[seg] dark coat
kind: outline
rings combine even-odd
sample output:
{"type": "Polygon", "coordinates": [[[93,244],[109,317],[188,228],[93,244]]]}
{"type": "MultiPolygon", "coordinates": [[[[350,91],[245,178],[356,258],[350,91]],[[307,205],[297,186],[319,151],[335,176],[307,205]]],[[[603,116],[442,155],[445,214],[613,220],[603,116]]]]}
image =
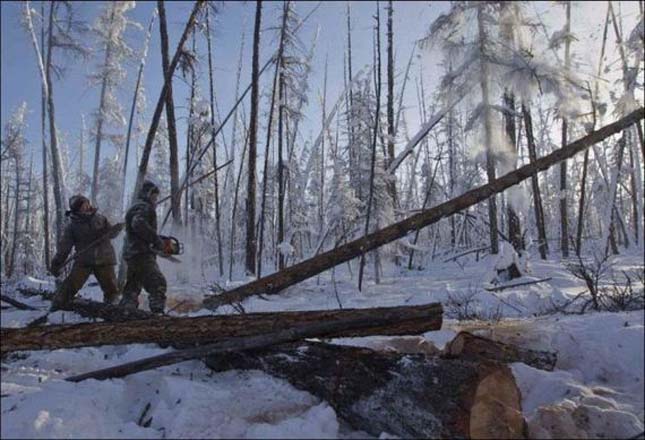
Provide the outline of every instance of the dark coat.
{"type": "Polygon", "coordinates": [[[150,201],[146,192],[141,191],[137,198],[127,212],[125,217],[126,243],[124,253],[125,260],[131,259],[136,256],[151,255],[155,255],[149,246],[152,245],[158,249],[163,249],[163,243],[157,232],[157,219],[155,207],[150,201]]]}
{"type": "Polygon", "coordinates": [[[59,268],[63,264],[74,246],[77,253],[82,250],[76,260],[77,264],[84,266],[95,266],[116,265],[117,261],[115,251],[110,241],[117,236],[120,230],[107,234],[112,225],[104,216],[95,212],[90,214],[84,214],[68,211],[66,215],[68,219],[58,244],[57,252],[52,261],[52,268],[59,268]],[[90,249],[86,250],[89,246],[102,236],[106,237],[90,249]]]}

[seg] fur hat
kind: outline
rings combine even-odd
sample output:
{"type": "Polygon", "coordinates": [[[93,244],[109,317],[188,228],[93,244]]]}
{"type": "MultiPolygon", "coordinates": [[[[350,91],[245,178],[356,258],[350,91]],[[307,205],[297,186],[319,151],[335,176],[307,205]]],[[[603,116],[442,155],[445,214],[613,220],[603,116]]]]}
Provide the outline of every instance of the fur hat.
{"type": "Polygon", "coordinates": [[[78,194],[80,195],[75,195],[69,198],[69,206],[71,211],[73,212],[77,212],[85,202],[89,202],[89,198],[88,200],[85,196],[78,194]]]}

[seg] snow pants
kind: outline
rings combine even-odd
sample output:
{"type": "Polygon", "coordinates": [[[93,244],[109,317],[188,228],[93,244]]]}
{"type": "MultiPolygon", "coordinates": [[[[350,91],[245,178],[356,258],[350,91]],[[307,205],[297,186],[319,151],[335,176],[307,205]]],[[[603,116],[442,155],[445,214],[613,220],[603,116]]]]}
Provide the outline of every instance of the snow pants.
{"type": "Polygon", "coordinates": [[[120,305],[127,307],[134,308],[138,308],[138,297],[143,287],[149,295],[149,302],[150,310],[155,313],[163,313],[165,307],[167,283],[157,263],[155,255],[145,254],[135,256],[127,260],[127,270],[126,283],[123,291],[123,295],[120,305]]]}
{"type": "Polygon", "coordinates": [[[94,274],[103,292],[103,301],[110,304],[114,303],[118,296],[118,291],[117,282],[113,265],[88,266],[75,262],[69,274],[58,288],[56,293],[52,302],[52,310],[62,309],[68,306],[78,292],[83,286],[91,274],[94,274]]]}

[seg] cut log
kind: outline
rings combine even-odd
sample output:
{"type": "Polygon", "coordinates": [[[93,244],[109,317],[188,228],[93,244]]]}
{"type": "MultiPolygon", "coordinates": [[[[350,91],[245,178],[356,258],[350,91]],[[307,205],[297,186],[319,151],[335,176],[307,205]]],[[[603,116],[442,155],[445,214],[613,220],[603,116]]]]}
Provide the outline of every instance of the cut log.
{"type": "Polygon", "coordinates": [[[229,304],[242,301],[248,297],[259,294],[276,294],[282,290],[379,247],[401,238],[409,233],[437,222],[442,219],[483,201],[495,194],[503,191],[556,164],[621,131],[644,118],[645,109],[641,107],[625,117],[585,136],[535,161],[483,185],[430,209],[421,212],[394,224],[275,273],[216,296],[212,296],[204,300],[204,306],[210,309],[215,309],[224,304],[229,304]]]}
{"type": "Polygon", "coordinates": [[[490,361],[479,362],[426,356],[422,354],[403,355],[398,353],[374,351],[366,348],[332,345],[320,343],[296,343],[258,350],[210,355],[205,358],[206,364],[215,371],[234,369],[258,369],[288,381],[298,389],[306,391],[328,402],[342,418],[353,427],[377,436],[384,432],[404,438],[523,438],[524,422],[521,411],[520,394],[511,371],[505,365],[490,361]]]}
{"type": "Polygon", "coordinates": [[[272,345],[296,341],[300,339],[326,337],[335,334],[340,324],[345,329],[345,333],[361,333],[362,330],[371,329],[378,323],[379,319],[361,317],[356,319],[345,320],[341,322],[314,322],[263,334],[241,337],[227,338],[212,344],[167,353],[116,366],[68,378],[66,380],[76,382],[91,378],[99,380],[122,377],[135,373],[206,356],[212,354],[266,347],[272,345]]]}
{"type": "Polygon", "coordinates": [[[445,347],[443,355],[446,357],[477,361],[481,361],[486,359],[505,363],[522,362],[535,368],[549,371],[553,370],[557,361],[556,353],[526,349],[492,340],[466,332],[461,332],[445,347]]]}
{"type": "Polygon", "coordinates": [[[122,322],[87,323],[28,328],[1,328],[0,353],[21,350],[37,350],[138,343],[184,344],[209,343],[225,338],[258,335],[306,324],[325,322],[332,326],[324,337],[352,337],[374,335],[412,335],[440,329],[442,322],[442,306],[438,302],[426,305],[355,309],[262,313],[192,317],[188,318],[168,317],[122,322]],[[370,320],[370,326],[348,327],[347,322],[358,319],[370,320]]]}

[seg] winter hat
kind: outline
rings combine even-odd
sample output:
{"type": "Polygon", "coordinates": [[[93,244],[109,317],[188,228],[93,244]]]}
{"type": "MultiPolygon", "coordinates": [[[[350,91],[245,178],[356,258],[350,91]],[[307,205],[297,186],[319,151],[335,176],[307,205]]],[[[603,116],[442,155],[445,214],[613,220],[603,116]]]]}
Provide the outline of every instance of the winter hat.
{"type": "Polygon", "coordinates": [[[153,193],[160,193],[159,189],[156,184],[149,180],[147,180],[143,182],[141,189],[141,194],[146,198],[147,198],[153,193]]]}
{"type": "Polygon", "coordinates": [[[85,202],[89,202],[89,199],[82,195],[75,195],[69,198],[69,206],[71,211],[74,212],[78,211],[85,202]]]}

